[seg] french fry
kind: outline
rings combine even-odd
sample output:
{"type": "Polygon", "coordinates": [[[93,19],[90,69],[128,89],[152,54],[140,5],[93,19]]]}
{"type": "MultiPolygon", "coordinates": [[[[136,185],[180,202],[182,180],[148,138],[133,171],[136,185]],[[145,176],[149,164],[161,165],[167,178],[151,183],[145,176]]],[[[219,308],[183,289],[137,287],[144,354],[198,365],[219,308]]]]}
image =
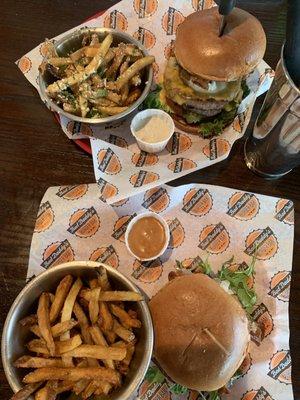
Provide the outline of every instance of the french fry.
{"type": "Polygon", "coordinates": [[[83,310],[80,305],[76,302],[75,302],[73,310],[75,315],[78,320],[80,326],[82,338],[83,338],[83,342],[88,344],[92,344],[92,343],[88,329],[89,323],[87,318],[83,310]]]}
{"type": "Polygon", "coordinates": [[[42,337],[45,341],[48,349],[51,356],[54,356],[55,352],[55,345],[51,330],[50,324],[49,309],[49,297],[47,293],[42,293],[39,299],[37,315],[38,317],[38,326],[42,337]]]}
{"type": "Polygon", "coordinates": [[[36,383],[28,384],[21,389],[11,397],[11,400],[27,400],[35,391],[39,389],[43,383],[44,382],[40,382],[36,383]]]}
{"type": "MultiPolygon", "coordinates": [[[[100,328],[97,326],[91,326],[93,327],[89,327],[89,331],[92,338],[92,339],[96,345],[108,346],[107,342],[102,333],[100,328]]],[[[114,364],[113,360],[108,360],[103,360],[104,365],[109,368],[114,369],[114,364]]]]}
{"type": "Polygon", "coordinates": [[[89,384],[91,381],[88,379],[83,378],[79,380],[74,384],[74,385],[72,389],[73,391],[77,396],[81,394],[89,384]]]}
{"type": "Polygon", "coordinates": [[[134,319],[130,317],[130,316],[125,310],[118,306],[114,304],[110,304],[110,309],[113,315],[114,315],[120,320],[121,324],[124,324],[126,328],[127,327],[135,328],[139,328],[141,327],[141,323],[138,319],[134,319]]]}
{"type": "Polygon", "coordinates": [[[133,332],[125,328],[121,325],[115,320],[114,321],[113,331],[121,338],[127,342],[130,342],[134,340],[135,338],[135,336],[133,332]]]}
{"type": "Polygon", "coordinates": [[[136,88],[130,92],[128,96],[128,98],[126,95],[126,100],[124,102],[125,105],[128,106],[130,105],[138,99],[141,95],[141,90],[140,88],[136,88]]]}
{"type": "Polygon", "coordinates": [[[73,280],[72,276],[70,275],[66,275],[61,281],[57,287],[54,300],[52,303],[50,310],[50,322],[53,323],[57,318],[63,306],[68,293],[71,287],[73,280]]]}
{"type": "Polygon", "coordinates": [[[36,369],[35,371],[28,374],[23,378],[23,383],[35,383],[48,380],[62,380],[77,381],[83,378],[90,379],[97,379],[104,380],[113,384],[114,385],[118,385],[120,382],[120,376],[117,371],[102,367],[93,368],[89,367],[83,367],[79,368],[75,367],[69,368],[44,368],[36,369]]]}
{"type": "Polygon", "coordinates": [[[101,394],[107,395],[110,391],[112,387],[110,383],[106,382],[102,381],[104,382],[98,382],[98,388],[95,392],[95,395],[103,395],[101,394]]]}
{"type": "Polygon", "coordinates": [[[24,318],[19,321],[19,324],[24,327],[28,327],[37,324],[38,319],[36,314],[32,314],[24,318]]]}
{"type": "MultiPolygon", "coordinates": [[[[54,356],[59,356],[72,350],[81,345],[82,341],[80,335],[76,335],[71,338],[63,341],[59,341],[55,342],[56,351],[55,352],[54,356]]],[[[28,343],[27,346],[30,351],[42,354],[49,356],[50,354],[48,349],[44,341],[40,339],[34,339],[28,343]]]]}
{"type": "Polygon", "coordinates": [[[131,344],[127,346],[127,350],[125,358],[121,362],[127,366],[131,365],[130,364],[135,351],[135,345],[133,344],[131,344]]]}
{"type": "Polygon", "coordinates": [[[116,115],[121,113],[127,110],[128,107],[126,106],[106,106],[96,105],[97,109],[101,112],[108,115],[116,115]]]}
{"type": "Polygon", "coordinates": [[[102,329],[106,332],[107,331],[111,331],[113,328],[113,319],[111,314],[106,303],[104,302],[100,302],[100,317],[101,317],[100,321],[100,325],[102,329]]]}
{"type": "Polygon", "coordinates": [[[119,360],[119,361],[124,359],[126,355],[126,349],[110,347],[98,345],[91,345],[83,344],[65,354],[66,355],[71,357],[84,358],[82,357],[93,358],[103,360],[119,360]]]}
{"type": "MultiPolygon", "coordinates": [[[[143,296],[139,293],[131,291],[102,291],[99,297],[99,301],[111,301],[115,302],[122,301],[141,301],[143,300],[143,296]]],[[[85,300],[88,301],[90,300],[91,293],[90,289],[82,289],[80,292],[79,296],[85,300]]]]}
{"type": "Polygon", "coordinates": [[[82,399],[85,400],[92,396],[98,388],[97,381],[91,381],[85,388],[81,394],[82,399]]]}
{"type": "Polygon", "coordinates": [[[56,383],[55,390],[55,394],[57,395],[67,391],[73,390],[72,389],[74,385],[74,382],[64,381],[57,381],[56,383]]]}
{"type": "Polygon", "coordinates": [[[35,393],[35,400],[49,400],[49,396],[48,389],[47,387],[44,387],[40,389],[35,393]]]}
{"type": "Polygon", "coordinates": [[[73,62],[73,60],[69,57],[52,57],[48,59],[47,62],[52,65],[58,67],[70,64],[74,63],[73,62]]]}
{"type": "Polygon", "coordinates": [[[89,280],[89,285],[91,289],[94,289],[99,287],[98,280],[97,278],[94,278],[89,280]]]}
{"type": "Polygon", "coordinates": [[[108,279],[107,271],[105,267],[101,265],[100,267],[95,268],[97,272],[98,278],[98,283],[100,287],[101,287],[103,291],[111,290],[111,286],[108,279]]]}
{"type": "Polygon", "coordinates": [[[104,334],[109,344],[113,344],[115,341],[117,337],[116,333],[113,331],[103,331],[104,334]]]}
{"type": "MultiPolygon", "coordinates": [[[[73,328],[79,323],[73,319],[70,319],[70,320],[62,322],[60,322],[55,325],[51,327],[51,332],[53,337],[56,338],[60,336],[64,333],[71,330],[73,328]]],[[[41,333],[38,326],[37,325],[33,325],[30,329],[36,336],[41,337],[41,333]]]]}
{"type": "Polygon", "coordinates": [[[94,288],[96,289],[91,289],[91,297],[89,303],[89,314],[92,324],[95,324],[98,318],[99,310],[99,298],[101,290],[101,288],[94,288]]]}
{"type": "Polygon", "coordinates": [[[63,367],[63,363],[61,359],[57,358],[46,358],[40,357],[26,356],[22,356],[14,362],[14,366],[17,368],[32,368],[53,367],[63,367]]]}

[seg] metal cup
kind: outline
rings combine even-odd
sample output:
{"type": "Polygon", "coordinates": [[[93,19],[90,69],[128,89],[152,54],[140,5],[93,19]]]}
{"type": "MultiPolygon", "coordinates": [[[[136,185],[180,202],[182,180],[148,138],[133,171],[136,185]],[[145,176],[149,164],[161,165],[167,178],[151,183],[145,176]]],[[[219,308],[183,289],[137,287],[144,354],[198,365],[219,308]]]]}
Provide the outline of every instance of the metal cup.
{"type": "Polygon", "coordinates": [[[300,164],[300,91],[293,82],[287,70],[283,56],[284,52],[284,46],[283,46],[280,59],[276,68],[275,76],[272,85],[268,92],[259,115],[256,121],[253,132],[246,140],[244,150],[246,165],[254,172],[266,178],[275,179],[284,175],[300,164]]]}

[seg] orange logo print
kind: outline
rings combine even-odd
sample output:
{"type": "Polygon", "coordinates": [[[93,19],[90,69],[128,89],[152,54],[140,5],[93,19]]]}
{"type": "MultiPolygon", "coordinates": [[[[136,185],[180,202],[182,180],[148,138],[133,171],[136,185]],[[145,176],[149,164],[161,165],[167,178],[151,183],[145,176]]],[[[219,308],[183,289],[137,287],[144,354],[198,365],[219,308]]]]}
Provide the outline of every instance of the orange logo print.
{"type": "Polygon", "coordinates": [[[105,203],[107,199],[116,195],[117,195],[118,191],[118,189],[112,184],[106,181],[103,178],[99,178],[97,182],[97,185],[98,183],[101,194],[102,195],[98,198],[105,203]]]}
{"type": "Polygon", "coordinates": [[[181,223],[178,219],[179,218],[175,218],[172,220],[167,220],[168,226],[169,224],[170,236],[170,241],[168,247],[169,248],[173,249],[178,247],[181,246],[184,241],[185,237],[185,232],[183,227],[181,223]]]}
{"type": "Polygon", "coordinates": [[[130,183],[136,188],[150,183],[158,180],[159,179],[159,175],[155,173],[151,172],[143,171],[145,170],[140,170],[139,173],[132,175],[130,179],[130,183]]]}
{"type": "Polygon", "coordinates": [[[112,204],[111,205],[111,206],[116,207],[120,207],[126,204],[129,200],[129,198],[125,198],[125,199],[119,201],[112,204]]]}
{"type": "Polygon", "coordinates": [[[289,225],[293,225],[294,223],[294,205],[292,201],[285,199],[281,199],[277,202],[276,207],[276,213],[275,217],[276,219],[285,223],[289,225]]]}
{"type": "Polygon", "coordinates": [[[134,0],[133,2],[133,6],[135,11],[138,15],[139,18],[143,18],[148,17],[152,15],[156,12],[157,8],[157,0],[134,0]]]}
{"type": "Polygon", "coordinates": [[[30,71],[31,67],[32,67],[32,63],[30,59],[28,57],[24,56],[19,60],[18,60],[17,64],[19,68],[24,74],[30,71]]]}
{"type": "Polygon", "coordinates": [[[247,109],[246,111],[245,111],[241,113],[236,116],[233,122],[233,126],[234,130],[238,132],[238,133],[242,133],[243,128],[245,123],[246,115],[248,111],[247,109]]]}
{"type": "Polygon", "coordinates": [[[54,220],[54,213],[52,208],[49,202],[48,201],[40,205],[38,213],[34,230],[34,232],[40,233],[46,230],[53,224],[54,220]]]}
{"type": "Polygon", "coordinates": [[[290,352],[287,350],[282,350],[274,354],[270,362],[268,376],[269,376],[275,380],[277,380],[282,383],[289,384],[291,384],[291,359],[290,352]]]}
{"type": "Polygon", "coordinates": [[[158,78],[159,70],[159,65],[155,62],[154,61],[152,65],[154,77],[157,81],[158,78]]]}
{"type": "Polygon", "coordinates": [[[218,138],[214,138],[209,141],[209,144],[204,147],[203,150],[204,155],[210,159],[210,160],[214,160],[228,153],[229,153],[230,148],[230,144],[227,140],[218,138]]]}
{"type": "Polygon", "coordinates": [[[102,172],[104,172],[110,175],[114,175],[119,173],[121,170],[121,164],[117,155],[109,148],[107,149],[103,149],[99,151],[97,156],[98,158],[98,169],[102,172]]]}
{"type": "Polygon", "coordinates": [[[251,256],[255,254],[258,259],[262,260],[266,260],[272,258],[276,253],[278,249],[278,243],[276,238],[273,232],[270,227],[263,229],[254,230],[247,236],[246,241],[246,246],[245,253],[251,256]]]}
{"type": "Polygon", "coordinates": [[[153,212],[158,213],[159,213],[165,210],[168,206],[170,202],[170,199],[166,189],[161,187],[162,188],[154,188],[147,191],[144,196],[144,201],[142,204],[143,207],[153,212]]]}
{"type": "Polygon", "coordinates": [[[128,145],[125,139],[116,135],[110,134],[106,141],[110,143],[118,146],[122,148],[127,148],[128,146],[128,145]]]}
{"type": "Polygon", "coordinates": [[[256,343],[259,346],[262,341],[263,340],[271,333],[274,327],[272,316],[266,306],[262,303],[261,304],[257,306],[253,312],[251,314],[252,319],[257,323],[258,328],[255,332],[251,332],[251,337],[252,341],[256,343]]]}
{"type": "Polygon", "coordinates": [[[132,163],[137,167],[148,166],[152,166],[158,163],[158,157],[156,154],[148,153],[144,151],[139,152],[141,153],[134,153],[131,159],[132,163]]]}
{"type": "Polygon", "coordinates": [[[191,147],[192,142],[190,138],[185,134],[177,132],[174,132],[173,136],[172,137],[169,141],[167,145],[167,150],[173,155],[175,155],[183,152],[187,150],[191,147]]]}
{"type": "Polygon", "coordinates": [[[122,242],[126,241],[125,240],[125,234],[127,227],[130,222],[137,214],[135,213],[131,215],[126,215],[119,218],[115,223],[112,235],[113,238],[122,242]]]}
{"type": "Polygon", "coordinates": [[[73,261],[74,261],[74,252],[68,240],[66,239],[61,242],[56,242],[52,243],[44,250],[42,259],[43,259],[41,266],[46,269],[62,263],[73,261]]]}
{"type": "Polygon", "coordinates": [[[174,46],[175,40],[172,39],[170,43],[166,45],[166,46],[164,50],[164,55],[166,59],[169,59],[174,53],[174,46]]]}
{"type": "Polygon", "coordinates": [[[213,0],[191,0],[192,4],[192,8],[193,7],[195,11],[201,10],[213,7],[215,5],[213,0]]]}
{"type": "Polygon", "coordinates": [[[70,233],[82,238],[87,238],[92,236],[99,230],[100,226],[100,220],[94,207],[90,207],[92,208],[87,208],[79,209],[72,214],[69,221],[69,228],[66,230],[70,233]]]}
{"type": "Polygon", "coordinates": [[[142,400],[171,400],[171,394],[165,380],[161,383],[153,382],[151,383],[146,380],[144,380],[140,386],[138,390],[139,399],[142,400]]]}
{"type": "Polygon", "coordinates": [[[256,390],[251,390],[245,393],[242,398],[241,400],[274,400],[266,390],[262,387],[260,389],[256,390]]]}
{"type": "Polygon", "coordinates": [[[184,17],[183,14],[174,8],[173,7],[169,7],[168,11],[165,13],[162,19],[162,26],[167,35],[172,35],[176,33],[177,28],[181,22],[182,23],[184,21],[184,17]]]}
{"type": "Polygon", "coordinates": [[[117,29],[119,30],[126,31],[128,26],[128,22],[127,19],[124,14],[116,10],[113,10],[113,11],[106,15],[104,21],[104,27],[109,28],[117,29]]]}
{"type": "Polygon", "coordinates": [[[228,204],[228,209],[227,214],[237,219],[242,220],[249,220],[253,218],[258,214],[259,210],[260,204],[257,198],[254,194],[241,192],[236,192],[230,197],[228,204]]]}
{"type": "Polygon", "coordinates": [[[190,271],[193,273],[197,273],[201,272],[201,269],[199,269],[199,265],[201,264],[202,260],[200,256],[196,256],[195,258],[188,258],[181,261],[180,265],[185,269],[190,271]]]}
{"type": "Polygon", "coordinates": [[[142,262],[136,259],[133,265],[133,271],[132,276],[137,280],[144,283],[152,283],[158,280],[160,277],[162,273],[163,268],[161,260],[159,258],[157,259],[152,261],[142,262]]]}
{"type": "Polygon", "coordinates": [[[290,291],[291,277],[291,272],[285,271],[280,271],[272,277],[270,284],[270,290],[268,294],[277,299],[284,302],[288,302],[289,300],[290,291]]]}
{"type": "Polygon", "coordinates": [[[211,195],[207,189],[199,189],[193,188],[188,191],[185,195],[183,201],[183,206],[182,210],[192,215],[201,217],[207,214],[211,209],[213,205],[213,201],[211,195]]]}
{"type": "Polygon", "coordinates": [[[109,245],[108,247],[101,247],[97,249],[91,254],[90,259],[90,260],[107,264],[113,267],[114,268],[118,268],[119,264],[119,259],[117,254],[113,246],[109,245]]]}
{"type": "Polygon", "coordinates": [[[156,42],[156,38],[154,34],[149,30],[142,27],[139,27],[137,31],[133,34],[133,37],[143,44],[145,47],[145,48],[149,50],[150,49],[154,46],[156,42]]]}
{"type": "Polygon", "coordinates": [[[80,134],[85,135],[90,137],[93,136],[93,132],[91,128],[91,127],[86,124],[80,122],[74,121],[69,121],[67,125],[67,130],[71,135],[75,135],[80,134]]]}
{"type": "Polygon", "coordinates": [[[84,184],[80,185],[76,185],[64,186],[60,187],[60,188],[56,194],[57,196],[67,200],[76,200],[82,197],[87,193],[88,189],[88,185],[87,184],[84,184]]]}
{"type": "Polygon", "coordinates": [[[175,173],[179,173],[186,170],[187,170],[198,167],[197,166],[197,164],[191,160],[183,158],[176,158],[176,160],[168,165],[168,169],[175,173]]]}
{"type": "Polygon", "coordinates": [[[222,223],[219,223],[215,225],[209,225],[204,228],[201,232],[199,238],[200,242],[198,247],[209,252],[213,254],[218,254],[224,252],[228,248],[230,243],[230,239],[229,234],[226,229],[222,223]]]}

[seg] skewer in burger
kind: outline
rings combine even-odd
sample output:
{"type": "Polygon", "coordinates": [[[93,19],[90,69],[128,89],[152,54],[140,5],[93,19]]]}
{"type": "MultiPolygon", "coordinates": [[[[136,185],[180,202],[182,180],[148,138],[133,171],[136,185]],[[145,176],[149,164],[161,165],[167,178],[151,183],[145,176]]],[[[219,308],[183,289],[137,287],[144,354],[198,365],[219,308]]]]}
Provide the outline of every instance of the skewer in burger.
{"type": "Polygon", "coordinates": [[[183,387],[201,392],[209,392],[214,394],[214,399],[219,399],[218,394],[220,390],[225,392],[237,375],[238,370],[248,352],[248,347],[250,340],[250,325],[247,313],[249,304],[252,307],[256,301],[256,296],[254,291],[247,288],[246,281],[253,272],[253,264],[244,271],[232,272],[224,266],[219,274],[219,282],[203,273],[181,275],[174,278],[157,293],[150,301],[149,305],[153,321],[155,337],[154,355],[162,370],[177,384],[183,387]],[[219,285],[223,279],[238,285],[236,289],[237,296],[230,294],[219,285]]]}
{"type": "Polygon", "coordinates": [[[221,17],[216,6],[190,14],[178,27],[174,47],[174,53],[169,57],[164,74],[163,88],[150,97],[150,106],[162,108],[172,114],[176,126],[182,130],[190,133],[199,134],[204,137],[209,137],[221,134],[224,128],[232,122],[237,113],[238,107],[242,100],[249,92],[245,79],[256,67],[263,58],[266,47],[266,39],[264,31],[259,21],[246,11],[236,8],[227,16],[224,33],[220,36],[221,17]]]}

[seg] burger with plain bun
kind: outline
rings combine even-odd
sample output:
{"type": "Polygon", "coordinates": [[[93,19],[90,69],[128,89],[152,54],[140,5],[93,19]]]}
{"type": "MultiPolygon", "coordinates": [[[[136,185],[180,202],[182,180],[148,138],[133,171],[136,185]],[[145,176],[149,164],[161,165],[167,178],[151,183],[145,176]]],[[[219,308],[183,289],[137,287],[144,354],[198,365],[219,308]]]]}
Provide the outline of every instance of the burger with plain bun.
{"type": "Polygon", "coordinates": [[[221,16],[216,7],[191,13],[179,26],[177,30],[173,53],[169,58],[165,69],[162,87],[154,93],[150,94],[147,106],[163,109],[171,114],[178,128],[187,132],[198,134],[207,137],[218,135],[222,133],[223,129],[233,121],[240,103],[249,92],[246,82],[246,78],[256,67],[263,58],[266,47],[266,39],[264,31],[259,21],[253,16],[247,12],[235,7],[227,17],[223,33],[220,37],[221,16]]]}
{"type": "Polygon", "coordinates": [[[225,387],[235,374],[246,356],[250,339],[249,328],[249,321],[245,310],[236,297],[228,293],[213,278],[201,273],[183,275],[175,278],[166,285],[151,299],[149,304],[154,326],[155,339],[154,356],[162,370],[176,383],[184,387],[198,391],[212,392],[225,387]]]}

